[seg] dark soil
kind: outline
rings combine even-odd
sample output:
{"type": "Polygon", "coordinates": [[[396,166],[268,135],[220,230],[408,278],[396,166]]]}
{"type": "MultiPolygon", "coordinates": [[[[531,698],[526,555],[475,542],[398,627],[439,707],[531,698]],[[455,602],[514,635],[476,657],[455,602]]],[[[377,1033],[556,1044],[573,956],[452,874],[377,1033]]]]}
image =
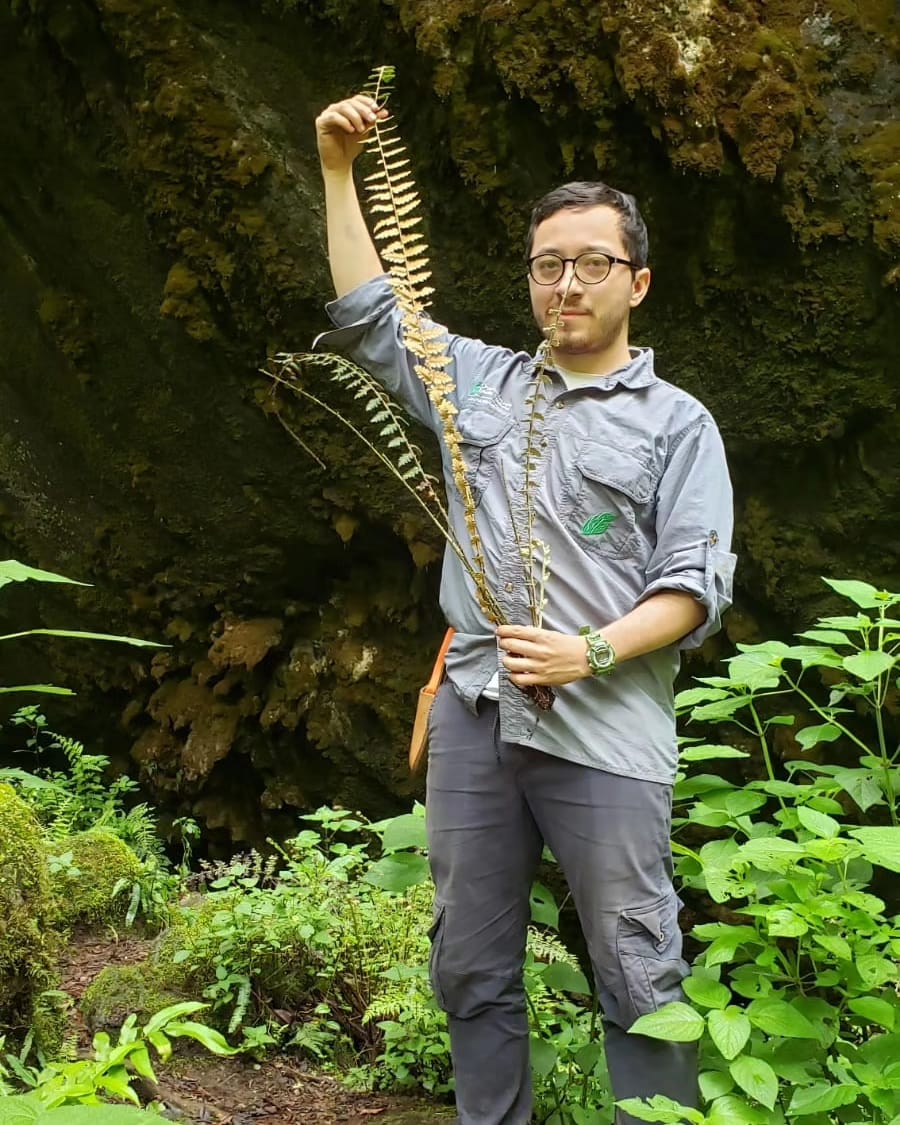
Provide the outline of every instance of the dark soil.
{"type": "MultiPolygon", "coordinates": [[[[161,1101],[172,1119],[196,1125],[406,1125],[424,1125],[453,1119],[450,1108],[410,1097],[352,1093],[331,1078],[318,1074],[301,1060],[287,1055],[256,1063],[246,1057],[220,1058],[190,1048],[180,1051],[167,1065],[154,1064],[159,1086],[143,1083],[134,1086],[149,1099],[161,1101]]],[[[137,963],[147,956],[151,942],[142,938],[75,934],[64,954],[61,965],[62,987],[77,1004],[87,987],[105,966],[137,963]]],[[[76,1008],[75,1017],[80,1049],[90,1051],[90,1033],[81,1020],[76,1008]]]]}

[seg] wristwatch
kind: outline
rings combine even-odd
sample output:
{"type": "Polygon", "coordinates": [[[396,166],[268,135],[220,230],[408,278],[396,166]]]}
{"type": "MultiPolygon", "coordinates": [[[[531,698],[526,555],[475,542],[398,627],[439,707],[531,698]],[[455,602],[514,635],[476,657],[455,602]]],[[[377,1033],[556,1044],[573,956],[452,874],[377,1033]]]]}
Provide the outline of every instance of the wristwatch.
{"type": "Polygon", "coordinates": [[[579,634],[585,637],[587,648],[587,662],[593,677],[601,678],[613,672],[616,666],[616,653],[612,645],[602,634],[600,630],[586,626],[579,629],[579,634]]]}

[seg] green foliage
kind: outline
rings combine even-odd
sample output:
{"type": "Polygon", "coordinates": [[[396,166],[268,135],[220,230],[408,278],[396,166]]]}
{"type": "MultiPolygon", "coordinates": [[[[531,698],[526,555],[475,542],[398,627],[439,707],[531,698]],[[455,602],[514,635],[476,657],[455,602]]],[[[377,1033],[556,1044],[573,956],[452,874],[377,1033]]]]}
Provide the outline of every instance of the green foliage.
{"type": "MultiPolygon", "coordinates": [[[[696,926],[692,934],[705,946],[684,986],[687,1000],[641,1018],[631,1030],[654,1037],[700,1041],[705,1111],[686,1111],[661,1099],[625,1107],[643,1121],[691,1121],[699,1125],[801,1122],[889,1125],[900,1118],[900,922],[878,889],[892,886],[878,871],[900,872],[900,828],[897,821],[898,747],[889,730],[900,638],[900,621],[890,616],[900,597],[856,581],[829,581],[829,586],[856,606],[856,614],[824,617],[794,645],[773,642],[743,647],[728,663],[728,676],[710,677],[677,698],[692,720],[732,724],[757,745],[767,776],[740,786],[710,775],[681,776],[675,790],[683,811],[675,831],[700,830],[707,839],[697,851],[676,843],[680,878],[721,906],[721,919],[696,926]],[[775,775],[773,742],[777,732],[791,726],[803,755],[786,763],[787,778],[775,775]],[[789,693],[811,712],[813,723],[805,726],[782,712],[789,693]],[[856,827],[850,817],[871,822],[856,827]]],[[[692,761],[722,757],[723,746],[699,745],[683,756],[692,761]]]]}
{"type": "MultiPolygon", "coordinates": [[[[124,920],[130,927],[139,916],[150,926],[160,926],[167,920],[169,905],[180,879],[171,872],[152,810],[144,802],[127,809],[126,801],[140,790],[136,782],[126,776],[110,778],[108,756],[88,753],[82,743],[47,730],[45,717],[33,706],[19,709],[9,722],[30,732],[25,744],[39,759],[48,754],[64,756],[67,769],[38,768],[34,773],[18,769],[0,769],[0,778],[6,777],[41,822],[49,851],[49,863],[64,922],[124,920]],[[85,846],[80,834],[98,830],[121,841],[114,867],[118,874],[110,887],[106,876],[92,885],[91,847],[80,864],[73,851],[85,846]]],[[[187,819],[178,822],[187,853],[197,824],[187,819]]],[[[106,850],[115,847],[107,839],[106,850]]]]}
{"type": "MultiPolygon", "coordinates": [[[[192,1001],[174,1005],[160,1011],[139,1028],[133,1014],[123,1022],[116,1044],[104,1031],[94,1035],[92,1058],[51,1062],[42,1067],[27,1067],[14,1056],[6,1055],[6,1064],[21,1083],[33,1089],[28,1098],[12,1099],[13,1104],[42,1107],[47,1110],[76,1105],[95,1106],[110,1098],[141,1105],[132,1084],[136,1075],[154,1082],[156,1077],[151,1060],[150,1047],[163,1062],[171,1056],[173,1038],[193,1039],[212,1053],[223,1056],[236,1054],[219,1033],[202,1024],[185,1018],[203,1009],[203,1004],[192,1001]]],[[[5,1112],[11,1102],[0,1098],[0,1112],[5,1112]]]]}
{"type": "MultiPolygon", "coordinates": [[[[14,560],[0,561],[0,588],[13,582],[34,581],[85,586],[89,584],[79,582],[54,573],[29,567],[14,560]]],[[[153,642],[125,636],[78,631],[41,628],[35,628],[16,633],[0,636],[0,642],[14,640],[22,637],[40,635],[111,641],[142,647],[165,647],[153,642]]],[[[0,686],[0,693],[29,693],[70,695],[74,693],[69,689],[43,684],[0,686]]]]}

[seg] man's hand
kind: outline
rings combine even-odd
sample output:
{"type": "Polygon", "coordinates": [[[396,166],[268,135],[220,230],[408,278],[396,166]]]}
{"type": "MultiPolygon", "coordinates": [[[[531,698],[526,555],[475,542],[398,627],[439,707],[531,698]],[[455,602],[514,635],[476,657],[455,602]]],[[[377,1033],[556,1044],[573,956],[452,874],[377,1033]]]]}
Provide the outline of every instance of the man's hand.
{"type": "Polygon", "coordinates": [[[501,662],[508,671],[511,682],[519,687],[534,685],[563,685],[590,675],[585,638],[580,635],[571,635],[528,626],[502,625],[497,628],[498,645],[505,652],[501,662]]]}
{"type": "Polygon", "coordinates": [[[361,149],[361,142],[377,120],[385,120],[388,116],[388,110],[378,107],[373,98],[363,94],[358,94],[352,97],[330,105],[316,117],[316,129],[318,150],[322,167],[325,172],[339,173],[348,172],[361,149]]]}

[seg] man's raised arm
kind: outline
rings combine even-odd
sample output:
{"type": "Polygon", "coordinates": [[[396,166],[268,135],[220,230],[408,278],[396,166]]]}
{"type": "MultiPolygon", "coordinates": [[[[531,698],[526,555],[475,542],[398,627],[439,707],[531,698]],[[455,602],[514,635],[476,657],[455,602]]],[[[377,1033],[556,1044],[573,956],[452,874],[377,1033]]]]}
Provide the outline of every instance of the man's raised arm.
{"type": "Polygon", "coordinates": [[[362,213],[353,178],[352,165],[361,148],[361,142],[375,122],[388,116],[387,111],[366,95],[359,94],[353,97],[330,105],[316,118],[317,142],[325,189],[328,253],[331,272],[336,296],[340,298],[363,283],[382,274],[384,270],[362,213]]]}

